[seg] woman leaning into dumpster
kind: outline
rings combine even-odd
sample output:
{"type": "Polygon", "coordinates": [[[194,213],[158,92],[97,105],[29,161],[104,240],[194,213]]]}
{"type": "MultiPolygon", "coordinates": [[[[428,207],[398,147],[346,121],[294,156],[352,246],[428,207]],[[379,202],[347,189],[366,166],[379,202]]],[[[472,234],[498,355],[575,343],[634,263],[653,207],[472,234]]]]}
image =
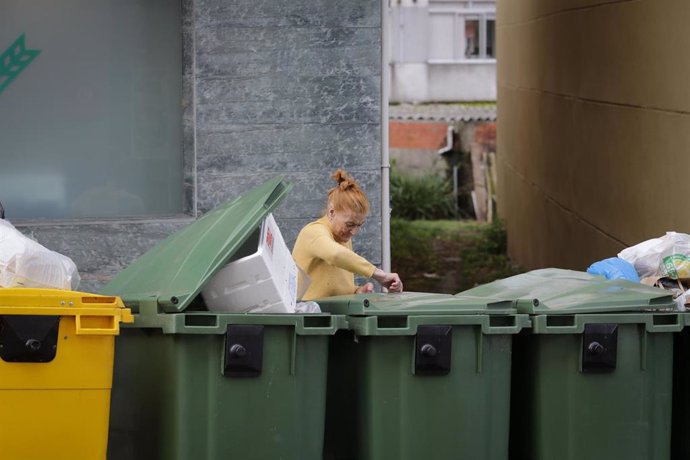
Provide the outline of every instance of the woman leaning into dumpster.
{"type": "MultiPolygon", "coordinates": [[[[329,190],[325,215],[319,219],[308,224],[301,230],[296,240],[292,254],[298,266],[312,279],[302,300],[312,300],[330,296],[357,293],[373,293],[373,283],[368,283],[357,287],[354,282],[354,274],[375,280],[391,292],[402,292],[402,283],[397,273],[388,273],[378,268],[352,250],[352,238],[363,224],[369,210],[369,201],[357,182],[342,169],[338,169],[331,177],[338,183],[335,187],[329,190]]],[[[300,277],[300,290],[305,281],[300,277]]]]}

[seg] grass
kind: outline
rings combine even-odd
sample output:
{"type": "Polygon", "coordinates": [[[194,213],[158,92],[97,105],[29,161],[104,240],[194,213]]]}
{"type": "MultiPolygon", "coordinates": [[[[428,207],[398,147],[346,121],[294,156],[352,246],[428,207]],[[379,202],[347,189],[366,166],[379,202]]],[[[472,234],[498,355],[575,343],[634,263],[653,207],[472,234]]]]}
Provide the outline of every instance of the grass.
{"type": "Polygon", "coordinates": [[[521,272],[520,268],[512,264],[507,256],[506,233],[502,222],[498,221],[490,224],[473,221],[441,220],[412,220],[392,219],[391,224],[391,248],[392,270],[398,273],[403,281],[406,291],[455,293],[502,278],[508,277],[521,272]]]}

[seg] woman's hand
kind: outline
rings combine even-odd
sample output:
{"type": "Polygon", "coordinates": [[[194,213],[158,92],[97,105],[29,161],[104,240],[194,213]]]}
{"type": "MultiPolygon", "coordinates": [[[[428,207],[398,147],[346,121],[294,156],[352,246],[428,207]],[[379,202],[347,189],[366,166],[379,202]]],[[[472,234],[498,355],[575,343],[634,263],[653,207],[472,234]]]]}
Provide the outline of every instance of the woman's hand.
{"type": "Polygon", "coordinates": [[[367,283],[361,286],[360,286],[355,290],[355,294],[361,294],[372,293],[373,291],[373,284],[371,283],[367,283]]]}
{"type": "Polygon", "coordinates": [[[380,269],[376,269],[372,277],[390,292],[403,292],[403,285],[397,273],[387,273],[380,269]]]}

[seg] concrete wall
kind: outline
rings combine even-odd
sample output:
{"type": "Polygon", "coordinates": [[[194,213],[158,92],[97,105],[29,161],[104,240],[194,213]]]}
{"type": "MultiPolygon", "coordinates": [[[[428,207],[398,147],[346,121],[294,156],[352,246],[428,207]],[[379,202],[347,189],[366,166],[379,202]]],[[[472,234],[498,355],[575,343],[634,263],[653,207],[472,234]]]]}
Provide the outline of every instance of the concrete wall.
{"type": "Polygon", "coordinates": [[[428,76],[429,100],[442,102],[463,101],[496,101],[496,62],[486,62],[478,63],[429,64],[428,76]]]}
{"type": "Polygon", "coordinates": [[[376,264],[381,262],[381,36],[381,5],[379,0],[354,0],[346,2],[313,2],[306,0],[183,0],[184,154],[186,214],[163,219],[102,221],[40,222],[14,222],[24,233],[33,234],[43,245],[74,258],[83,280],[80,290],[96,291],[130,262],[171,233],[194,221],[196,217],[279,173],[295,185],[287,200],[274,212],[290,248],[301,226],[319,215],[325,204],[326,190],[334,184],[328,174],[337,167],[345,167],[361,182],[373,204],[370,218],[354,243],[355,249],[376,264]]]}
{"type": "Polygon", "coordinates": [[[690,64],[683,52],[690,39],[690,4],[683,0],[649,0],[627,1],[595,0],[498,0],[498,110],[499,212],[507,221],[510,256],[526,268],[553,266],[583,269],[596,260],[614,255],[625,247],[671,230],[688,231],[690,216],[683,207],[684,177],[690,169],[690,90],[687,83],[690,76],[690,64]]]}
{"type": "Polygon", "coordinates": [[[442,156],[438,153],[440,149],[446,146],[448,142],[448,123],[390,120],[389,125],[389,141],[390,159],[394,172],[407,176],[418,177],[433,174],[445,177],[447,165],[442,156]]]}
{"type": "Polygon", "coordinates": [[[391,68],[391,102],[443,102],[466,101],[496,101],[496,62],[457,62],[455,63],[392,63],[391,68]]]}

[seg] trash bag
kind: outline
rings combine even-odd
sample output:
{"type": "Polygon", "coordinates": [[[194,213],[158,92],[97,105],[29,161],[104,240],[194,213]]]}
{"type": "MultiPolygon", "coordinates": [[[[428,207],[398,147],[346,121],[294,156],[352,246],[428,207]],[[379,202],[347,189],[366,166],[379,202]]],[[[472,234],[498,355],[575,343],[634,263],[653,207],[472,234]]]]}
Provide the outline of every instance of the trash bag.
{"type": "Polygon", "coordinates": [[[0,220],[0,287],[20,287],[47,288],[69,290],[76,290],[81,280],[76,266],[72,260],[68,257],[48,249],[19,232],[8,220],[0,220]]]}
{"type": "Polygon", "coordinates": [[[688,305],[690,305],[690,291],[686,291],[674,299],[678,310],[681,311],[687,311],[688,309],[688,305]]]}
{"type": "Polygon", "coordinates": [[[308,313],[320,313],[322,312],[319,305],[313,301],[308,301],[304,302],[297,302],[295,309],[295,313],[305,314],[308,313]]]}
{"type": "Polygon", "coordinates": [[[670,245],[663,250],[660,255],[660,259],[658,271],[658,275],[674,279],[686,279],[690,278],[690,238],[687,239],[677,239],[670,245]]]}
{"type": "Polygon", "coordinates": [[[644,278],[652,276],[669,277],[674,279],[690,277],[690,235],[683,233],[667,232],[664,236],[647,240],[624,250],[619,253],[618,257],[625,260],[634,266],[640,278],[644,278]]]}
{"type": "Polygon", "coordinates": [[[619,279],[625,279],[640,283],[640,278],[633,265],[625,260],[617,257],[612,257],[594,263],[587,268],[587,273],[605,276],[608,280],[619,279]]]}

